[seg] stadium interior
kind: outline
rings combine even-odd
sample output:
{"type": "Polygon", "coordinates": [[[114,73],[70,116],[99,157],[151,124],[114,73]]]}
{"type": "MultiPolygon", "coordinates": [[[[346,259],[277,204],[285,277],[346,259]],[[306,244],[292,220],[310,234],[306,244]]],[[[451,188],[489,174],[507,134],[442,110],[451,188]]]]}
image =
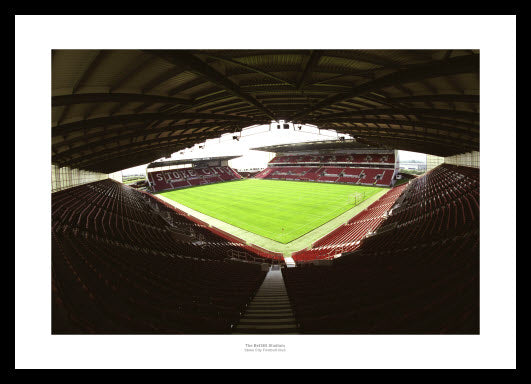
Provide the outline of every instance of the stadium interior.
{"type": "MultiPolygon", "coordinates": [[[[52,190],[51,197],[52,277],[52,334],[479,334],[479,50],[52,50],[52,190]],[[244,224],[219,225],[207,215],[170,199],[165,193],[215,191],[202,195],[203,202],[228,206],[224,215],[264,209],[269,222],[289,215],[260,195],[242,197],[246,206],[227,198],[230,189],[250,180],[258,184],[297,187],[308,199],[293,196],[289,203],[295,211],[315,216],[309,190],[327,187],[346,189],[343,206],[319,206],[319,215],[338,213],[299,234],[286,246],[268,247],[275,242],[244,224]],[[288,121],[295,131],[306,124],[348,135],[346,139],[264,146],[255,149],[276,154],[261,171],[242,173],[228,165],[235,156],[214,156],[188,160],[166,160],[171,154],[225,134],[237,133],[250,126],[265,125],[278,130],[288,121]],[[400,172],[398,154],[400,150],[428,154],[427,172],[417,177],[400,172]],[[115,177],[121,170],[147,163],[145,180],[128,186],[115,177]]],[[[327,189],[318,198],[326,200],[327,189]]]]}

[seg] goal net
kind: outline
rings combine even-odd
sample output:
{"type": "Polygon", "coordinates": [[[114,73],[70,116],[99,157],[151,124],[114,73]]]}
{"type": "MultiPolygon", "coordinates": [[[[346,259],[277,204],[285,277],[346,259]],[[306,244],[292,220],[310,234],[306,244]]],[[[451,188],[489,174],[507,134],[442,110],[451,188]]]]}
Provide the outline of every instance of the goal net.
{"type": "Polygon", "coordinates": [[[358,192],[348,196],[347,201],[348,204],[356,206],[357,205],[363,201],[365,200],[365,192],[358,192]]]}

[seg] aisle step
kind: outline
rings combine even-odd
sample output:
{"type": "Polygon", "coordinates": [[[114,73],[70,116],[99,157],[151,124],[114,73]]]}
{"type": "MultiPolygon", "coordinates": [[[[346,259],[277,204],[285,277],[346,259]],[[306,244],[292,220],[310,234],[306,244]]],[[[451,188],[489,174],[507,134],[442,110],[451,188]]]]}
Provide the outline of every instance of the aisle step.
{"type": "Polygon", "coordinates": [[[298,333],[298,325],[293,313],[291,304],[283,280],[281,270],[270,270],[266,276],[261,286],[237,325],[232,332],[235,334],[294,334],[298,333]]]}

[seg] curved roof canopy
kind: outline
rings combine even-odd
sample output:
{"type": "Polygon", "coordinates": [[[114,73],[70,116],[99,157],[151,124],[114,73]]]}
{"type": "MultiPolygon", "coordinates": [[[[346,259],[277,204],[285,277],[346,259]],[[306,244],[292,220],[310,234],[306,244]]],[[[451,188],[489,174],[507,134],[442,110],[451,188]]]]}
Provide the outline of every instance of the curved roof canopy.
{"type": "Polygon", "coordinates": [[[339,152],[347,150],[371,150],[380,151],[383,149],[391,149],[393,148],[377,147],[361,143],[358,141],[351,139],[347,139],[345,140],[330,140],[318,141],[304,142],[289,144],[278,144],[252,148],[254,150],[278,153],[303,152],[307,151],[312,152],[339,152]]]}
{"type": "Polygon", "coordinates": [[[238,131],[247,126],[281,120],[313,125],[351,135],[363,143],[443,156],[447,156],[479,149],[479,51],[472,50],[53,50],[52,55],[52,164],[108,173],[146,163],[222,134],[238,131]]]}

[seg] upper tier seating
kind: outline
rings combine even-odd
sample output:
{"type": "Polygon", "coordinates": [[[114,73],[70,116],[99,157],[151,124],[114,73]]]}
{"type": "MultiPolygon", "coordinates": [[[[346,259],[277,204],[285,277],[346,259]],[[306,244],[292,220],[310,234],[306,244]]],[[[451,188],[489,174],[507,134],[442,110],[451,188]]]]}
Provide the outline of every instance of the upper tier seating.
{"type": "Polygon", "coordinates": [[[54,333],[222,333],[229,332],[265,276],[256,263],[244,263],[231,258],[242,256],[247,260],[272,263],[284,262],[254,250],[249,246],[233,239],[227,239],[182,215],[151,196],[110,180],[105,180],[68,189],[52,194],[52,255],[54,316],[52,326],[54,333]]]}
{"type": "Polygon", "coordinates": [[[203,167],[185,168],[152,172],[148,173],[148,179],[154,191],[156,192],[192,186],[208,184],[240,179],[242,177],[234,170],[227,166],[221,166],[217,167],[203,167]]]}
{"type": "Polygon", "coordinates": [[[388,218],[382,222],[374,234],[362,239],[356,250],[334,260],[331,267],[309,266],[282,270],[287,289],[302,331],[306,333],[354,333],[413,334],[424,333],[477,334],[479,330],[479,172],[470,168],[442,165],[411,181],[396,200],[388,218]]]}
{"type": "Polygon", "coordinates": [[[338,153],[340,154],[328,155],[295,155],[277,156],[270,161],[270,164],[294,164],[309,163],[313,164],[340,163],[365,164],[395,164],[395,159],[394,154],[344,154],[338,153]]]}

